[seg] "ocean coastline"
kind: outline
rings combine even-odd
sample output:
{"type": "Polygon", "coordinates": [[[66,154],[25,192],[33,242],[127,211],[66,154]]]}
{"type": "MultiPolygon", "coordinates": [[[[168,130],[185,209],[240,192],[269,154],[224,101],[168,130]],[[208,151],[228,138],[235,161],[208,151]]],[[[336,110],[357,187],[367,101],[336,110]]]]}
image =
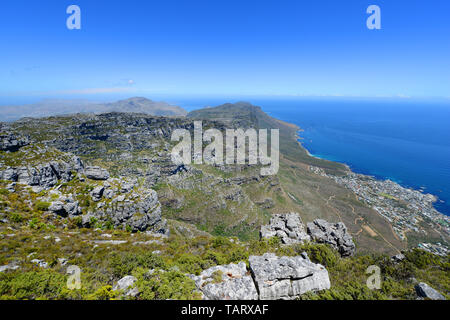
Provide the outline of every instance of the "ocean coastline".
{"type": "MultiPolygon", "coordinates": [[[[297,137],[298,137],[297,141],[305,151],[308,156],[319,159],[339,163],[345,166],[348,170],[350,172],[357,174],[362,175],[381,181],[385,181],[387,180],[392,181],[398,184],[402,187],[406,189],[411,189],[420,192],[424,194],[432,195],[434,198],[433,204],[437,204],[442,201],[439,196],[433,193],[427,193],[423,192],[428,188],[425,186],[419,187],[417,186],[409,185],[398,179],[394,177],[379,175],[381,174],[368,173],[370,171],[359,168],[347,163],[321,155],[311,153],[308,149],[300,140],[304,138],[302,138],[298,133],[297,137]]],[[[435,207],[436,211],[447,217],[449,216],[441,211],[435,207]]]]}
{"type": "Polygon", "coordinates": [[[424,193],[422,189],[413,188],[402,184],[389,177],[383,177],[359,172],[346,163],[337,161],[313,154],[302,144],[300,134],[297,133],[297,141],[309,156],[319,159],[341,163],[348,169],[348,173],[344,176],[336,176],[325,172],[322,168],[310,166],[310,170],[314,173],[332,179],[339,184],[354,192],[358,199],[371,207],[391,224],[395,233],[403,240],[407,240],[407,232],[412,231],[426,234],[426,230],[420,226],[424,220],[435,230],[439,232],[444,240],[443,243],[439,242],[431,243],[419,243],[418,247],[443,256],[449,252],[449,248],[447,240],[450,236],[450,217],[439,211],[434,206],[439,200],[438,196],[428,193],[424,193]]]}

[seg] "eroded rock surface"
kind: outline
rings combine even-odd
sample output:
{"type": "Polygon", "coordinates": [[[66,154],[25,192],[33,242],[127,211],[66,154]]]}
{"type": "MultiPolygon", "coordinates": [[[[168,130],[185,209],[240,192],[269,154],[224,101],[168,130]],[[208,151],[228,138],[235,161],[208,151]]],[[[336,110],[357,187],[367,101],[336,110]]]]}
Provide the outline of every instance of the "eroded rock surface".
{"type": "Polygon", "coordinates": [[[254,283],[250,274],[247,270],[245,262],[241,262],[238,264],[233,264],[217,266],[205,270],[198,276],[190,275],[199,290],[203,295],[203,299],[208,300],[254,300],[258,299],[258,294],[254,283]]]}
{"type": "Polygon", "coordinates": [[[250,270],[254,279],[259,295],[259,299],[264,300],[287,299],[293,299],[309,291],[318,291],[330,288],[330,282],[328,272],[322,265],[312,263],[308,258],[306,254],[294,257],[278,257],[272,253],[267,253],[262,256],[250,256],[249,260],[250,270]]]}
{"type": "Polygon", "coordinates": [[[287,244],[300,243],[304,241],[310,240],[310,236],[305,232],[305,229],[300,217],[297,213],[289,213],[285,214],[275,214],[271,219],[269,225],[261,226],[260,235],[261,238],[270,238],[276,236],[281,239],[282,243],[287,244]]]}
{"type": "Polygon", "coordinates": [[[426,298],[433,300],[446,300],[444,296],[436,290],[429,286],[428,284],[421,282],[415,286],[416,291],[419,297],[426,298]]]}
{"type": "Polygon", "coordinates": [[[139,293],[139,289],[135,287],[134,286],[137,279],[136,277],[128,275],[122,278],[114,285],[113,290],[119,291],[123,292],[125,296],[130,296],[134,297],[138,295],[139,293]]]}
{"type": "Polygon", "coordinates": [[[343,222],[334,223],[330,223],[322,219],[317,219],[312,222],[307,224],[307,231],[311,238],[313,240],[320,243],[325,243],[330,245],[336,249],[343,256],[351,256],[355,254],[356,248],[351,236],[347,231],[346,227],[343,222]]]}

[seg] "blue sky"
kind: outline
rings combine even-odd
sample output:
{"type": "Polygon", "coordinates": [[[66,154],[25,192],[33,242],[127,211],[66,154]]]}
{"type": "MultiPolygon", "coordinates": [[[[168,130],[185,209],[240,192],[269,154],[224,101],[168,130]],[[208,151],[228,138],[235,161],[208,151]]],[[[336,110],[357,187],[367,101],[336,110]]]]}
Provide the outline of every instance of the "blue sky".
{"type": "Polygon", "coordinates": [[[211,0],[206,1],[142,0],[115,1],[93,0],[3,0],[0,12],[0,34],[2,46],[0,53],[0,104],[13,98],[36,97],[103,97],[119,94],[131,96],[160,94],[167,95],[267,95],[398,97],[450,97],[450,0],[397,0],[385,1],[377,0],[315,1],[211,0]],[[66,26],[66,8],[72,4],[80,5],[82,30],[68,30],[66,26]],[[367,6],[375,4],[381,7],[381,30],[369,30],[366,26],[367,6]]]}

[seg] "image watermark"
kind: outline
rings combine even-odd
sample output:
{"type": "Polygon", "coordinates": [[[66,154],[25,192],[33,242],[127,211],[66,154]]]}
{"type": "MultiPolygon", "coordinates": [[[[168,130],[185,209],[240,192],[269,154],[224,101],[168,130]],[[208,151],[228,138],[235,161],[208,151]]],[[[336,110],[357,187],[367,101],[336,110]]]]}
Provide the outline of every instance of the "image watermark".
{"type": "Polygon", "coordinates": [[[67,271],[69,275],[69,276],[67,280],[67,286],[69,290],[81,289],[81,270],[78,266],[74,265],[68,266],[67,271]]]}
{"type": "Polygon", "coordinates": [[[379,6],[377,5],[371,5],[367,8],[366,13],[371,15],[367,18],[366,24],[368,29],[371,30],[375,30],[373,29],[380,30],[381,28],[381,10],[379,6]]]}
{"type": "Polygon", "coordinates": [[[75,5],[71,5],[67,7],[66,12],[66,13],[71,15],[66,19],[66,25],[69,30],[75,30],[73,29],[80,30],[81,28],[81,10],[79,6],[75,5]]]}
{"type": "Polygon", "coordinates": [[[371,274],[368,278],[366,282],[367,287],[372,290],[377,289],[381,289],[381,272],[380,267],[375,265],[370,265],[366,270],[366,274],[371,274]]]}
{"type": "Polygon", "coordinates": [[[273,175],[277,174],[279,167],[279,129],[270,129],[270,156],[268,153],[268,129],[258,129],[250,128],[245,130],[241,128],[235,129],[225,129],[225,140],[222,131],[214,128],[207,129],[203,134],[202,121],[194,121],[194,129],[193,146],[191,134],[188,129],[177,129],[173,131],[171,141],[181,141],[171,150],[171,158],[174,163],[178,165],[198,164],[221,165],[226,164],[244,164],[255,165],[259,164],[263,166],[260,170],[261,176],[273,175]],[[224,140],[225,142],[225,162],[224,159],[224,140]],[[202,148],[204,143],[209,143],[206,147],[202,148]]]}

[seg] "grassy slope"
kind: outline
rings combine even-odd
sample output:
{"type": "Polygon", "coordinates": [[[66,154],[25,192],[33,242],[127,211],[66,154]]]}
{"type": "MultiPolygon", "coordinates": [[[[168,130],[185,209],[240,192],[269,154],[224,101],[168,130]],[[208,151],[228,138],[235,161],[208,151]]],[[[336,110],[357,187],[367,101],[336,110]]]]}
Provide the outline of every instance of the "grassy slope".
{"type": "Polygon", "coordinates": [[[280,169],[277,177],[280,181],[281,193],[276,197],[277,205],[272,213],[291,211],[299,212],[306,223],[317,218],[323,218],[332,222],[343,221],[354,238],[358,246],[358,250],[364,252],[376,251],[390,253],[395,253],[406,247],[406,243],[398,240],[389,223],[373,210],[357,200],[354,194],[348,190],[328,179],[314,174],[309,169],[309,165],[320,167],[324,169],[329,173],[337,175],[345,173],[348,169],[342,164],[316,158],[310,156],[297,140],[298,126],[275,119],[264,113],[259,107],[255,107],[245,103],[227,104],[218,107],[198,110],[189,113],[188,117],[195,119],[208,119],[224,121],[229,124],[247,127],[252,125],[261,128],[278,128],[280,132],[280,169]]]}

